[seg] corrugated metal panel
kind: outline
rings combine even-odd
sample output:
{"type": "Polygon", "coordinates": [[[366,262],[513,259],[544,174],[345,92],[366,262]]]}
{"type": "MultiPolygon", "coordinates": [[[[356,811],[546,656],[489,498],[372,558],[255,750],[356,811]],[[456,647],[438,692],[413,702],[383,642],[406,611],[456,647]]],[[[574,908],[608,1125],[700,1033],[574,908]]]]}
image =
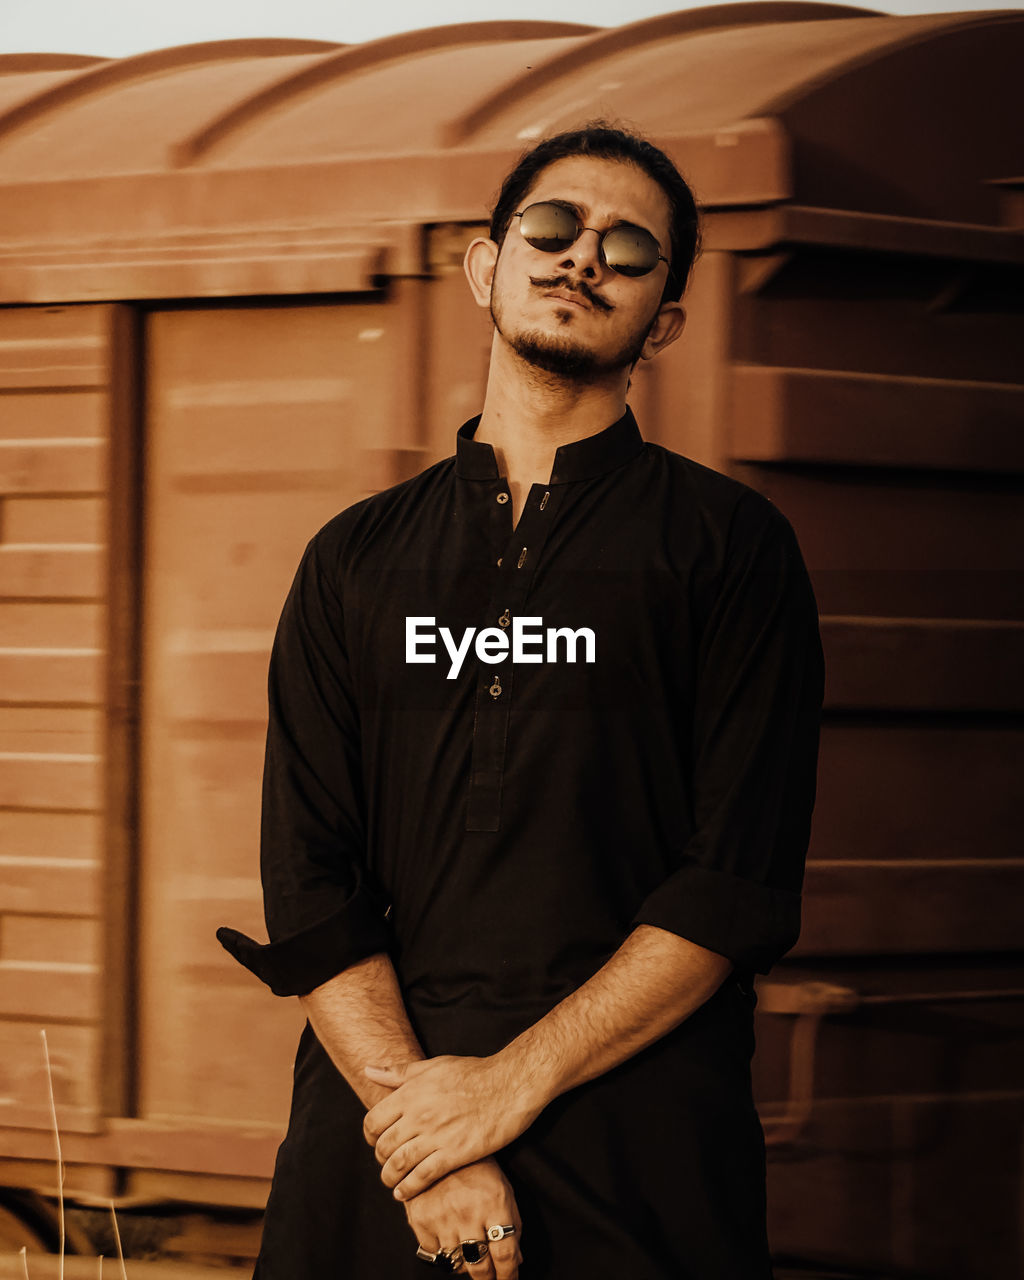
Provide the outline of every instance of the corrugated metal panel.
{"type": "Polygon", "coordinates": [[[92,307],[74,310],[0,311],[0,490],[4,512],[0,550],[0,925],[0,1118],[6,1125],[49,1126],[48,1102],[39,1025],[51,1025],[56,1094],[62,1126],[72,1131],[93,1128],[99,1113],[100,943],[102,852],[100,826],[103,806],[105,594],[104,573],[106,478],[104,460],[110,375],[110,309],[92,307]]]}
{"type": "Polygon", "coordinates": [[[416,450],[420,394],[411,296],[401,308],[381,301],[287,309],[171,311],[152,316],[148,346],[150,367],[143,746],[140,1110],[142,1115],[280,1122],[287,1099],[272,1082],[287,1079],[299,1010],[282,1002],[271,1009],[244,971],[230,972],[213,934],[227,918],[259,932],[262,912],[251,868],[257,855],[259,794],[264,742],[266,670],[277,614],[304,545],[315,528],[369,490],[379,450],[416,450]],[[237,1072],[238,1051],[255,1069],[237,1072]]]}

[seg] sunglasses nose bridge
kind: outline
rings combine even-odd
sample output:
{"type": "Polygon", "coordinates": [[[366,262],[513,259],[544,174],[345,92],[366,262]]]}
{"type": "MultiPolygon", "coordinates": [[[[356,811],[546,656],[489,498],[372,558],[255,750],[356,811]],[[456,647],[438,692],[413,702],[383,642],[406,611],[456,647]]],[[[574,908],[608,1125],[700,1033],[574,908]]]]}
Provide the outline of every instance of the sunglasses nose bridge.
{"type": "Polygon", "coordinates": [[[572,256],[574,265],[580,267],[580,258],[584,263],[591,260],[606,269],[608,265],[604,253],[603,234],[596,229],[578,225],[576,238],[563,252],[563,256],[572,256]],[[587,236],[594,237],[588,241],[587,236]]]}

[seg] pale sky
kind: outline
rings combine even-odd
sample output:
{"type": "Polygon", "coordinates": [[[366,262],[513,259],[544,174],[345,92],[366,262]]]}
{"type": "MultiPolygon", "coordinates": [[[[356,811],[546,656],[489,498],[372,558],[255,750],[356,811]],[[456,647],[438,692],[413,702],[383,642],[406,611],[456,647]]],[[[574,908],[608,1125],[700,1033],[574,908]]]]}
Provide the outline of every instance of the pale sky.
{"type": "MultiPolygon", "coordinates": [[[[485,4],[478,0],[355,0],[0,0],[0,52],[61,52],[124,56],[170,45],[246,36],[306,37],[345,43],[361,42],[401,31],[450,23],[508,18],[557,20],[612,26],[693,6],[682,0],[496,0],[485,4]]],[[[877,8],[900,14],[1019,9],[1021,4],[962,0],[890,0],[877,8]]]]}

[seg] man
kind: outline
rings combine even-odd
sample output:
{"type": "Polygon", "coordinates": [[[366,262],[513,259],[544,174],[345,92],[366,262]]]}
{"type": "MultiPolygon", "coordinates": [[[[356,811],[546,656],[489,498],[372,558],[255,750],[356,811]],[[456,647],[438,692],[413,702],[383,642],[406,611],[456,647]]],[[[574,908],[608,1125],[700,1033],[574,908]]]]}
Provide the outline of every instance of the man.
{"type": "Polygon", "coordinates": [[[484,412],[459,431],[456,456],[338,515],[310,542],[285,606],[272,657],[262,856],[269,946],[222,929],[221,941],[280,994],[299,994],[309,1019],[297,1056],[291,1123],[276,1168],[257,1273],[260,1280],[427,1276],[421,1261],[488,1280],[629,1276],[629,1280],[761,1280],[772,1275],[765,1232],[763,1139],[750,1092],[754,971],[764,972],[794,942],[813,795],[823,675],[814,599],[790,524],[755,490],[642,440],[625,400],[631,370],[679,337],[685,320],[680,301],[699,239],[691,191],[662,152],[630,134],[594,125],[540,143],[505,180],[487,239],[473,240],[464,267],[476,301],[493,316],[494,334],[484,412]]]}

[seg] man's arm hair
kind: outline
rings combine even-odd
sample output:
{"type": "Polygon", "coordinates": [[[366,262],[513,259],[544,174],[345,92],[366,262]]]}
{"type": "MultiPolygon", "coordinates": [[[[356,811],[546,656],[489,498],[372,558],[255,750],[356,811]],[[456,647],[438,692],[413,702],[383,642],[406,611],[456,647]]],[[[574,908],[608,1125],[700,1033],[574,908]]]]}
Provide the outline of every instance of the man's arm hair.
{"type": "Polygon", "coordinates": [[[683,1022],[717,991],[733,967],[728,959],[671,932],[656,927],[639,925],[599,971],[523,1032],[496,1056],[507,1063],[513,1078],[529,1081],[542,1107],[561,1094],[603,1074],[649,1046],[683,1022]]]}
{"type": "Polygon", "coordinates": [[[375,1083],[365,1075],[365,1067],[380,1061],[400,1063],[405,1066],[423,1059],[424,1055],[409,1021],[392,962],[386,954],[377,954],[353,964],[299,999],[318,1039],[336,1067],[367,1109],[389,1094],[391,1089],[375,1083]]]}

